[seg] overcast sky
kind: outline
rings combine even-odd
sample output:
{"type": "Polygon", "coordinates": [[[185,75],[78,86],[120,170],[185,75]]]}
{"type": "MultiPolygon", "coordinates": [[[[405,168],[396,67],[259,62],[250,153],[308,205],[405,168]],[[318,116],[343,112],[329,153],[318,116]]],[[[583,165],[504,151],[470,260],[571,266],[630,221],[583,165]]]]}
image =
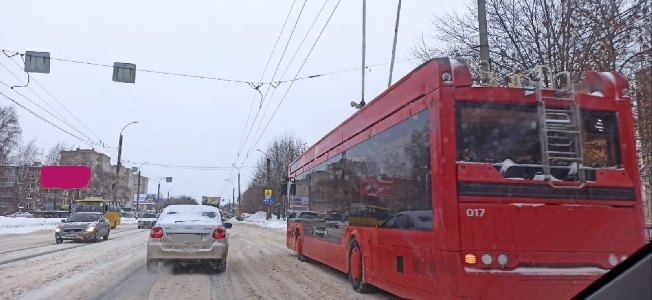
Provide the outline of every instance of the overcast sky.
{"type": "MultiPolygon", "coordinates": [[[[111,65],[116,61],[134,63],[141,69],[258,82],[293,0],[259,1],[50,1],[0,0],[0,48],[23,53],[27,50],[49,52],[56,58],[111,65]]],[[[46,104],[27,88],[17,90],[49,111],[62,116],[76,128],[95,140],[104,142],[108,149],[95,146],[96,150],[111,156],[115,164],[119,132],[128,122],[139,121],[125,130],[122,155],[125,167],[137,166],[136,162],[170,165],[225,167],[212,171],[144,165],[143,172],[149,178],[171,176],[175,182],[162,184],[161,193],[179,194],[231,197],[231,185],[225,179],[236,178],[236,172],[230,169],[260,104],[261,96],[245,83],[240,83],[139,72],[135,84],[111,82],[112,68],[51,60],[51,74],[32,74],[39,83],[91,131],[86,129],[40,87],[33,82],[28,85],[45,100],[46,104]],[[251,119],[245,131],[245,123],[249,114],[251,119]]],[[[272,119],[272,115],[290,84],[282,83],[272,97],[271,88],[237,164],[241,165],[243,192],[251,175],[251,168],[262,155],[257,149],[265,149],[269,140],[285,132],[293,133],[311,145],[356,111],[348,103],[361,100],[360,70],[296,81],[272,119]]],[[[343,0],[340,4],[298,77],[357,69],[361,64],[361,0],[343,0]]],[[[394,82],[417,66],[406,60],[415,37],[431,30],[431,16],[447,11],[464,9],[463,1],[425,0],[405,0],[402,4],[394,82]]],[[[390,62],[397,0],[370,0],[367,9],[367,66],[390,62]]],[[[42,121],[18,107],[24,142],[34,139],[45,152],[59,141],[86,149],[90,146],[42,121]]],[[[312,0],[307,2],[274,81],[278,80],[325,1],[312,0]]],[[[338,0],[330,0],[283,78],[293,79],[338,0]]],[[[270,82],[304,1],[297,0],[263,80],[270,82]]],[[[369,68],[367,73],[365,99],[370,100],[387,88],[389,64],[369,68]]],[[[75,135],[79,134],[1,84],[0,91],[75,135]]],[[[11,60],[22,63],[17,55],[11,59],[0,53],[0,62],[25,82],[27,76],[11,60]]],[[[0,66],[0,80],[10,85],[20,84],[17,79],[0,66]]],[[[156,193],[156,183],[151,179],[148,192],[156,193]]],[[[0,105],[14,105],[5,98],[0,97],[0,105]]]]}

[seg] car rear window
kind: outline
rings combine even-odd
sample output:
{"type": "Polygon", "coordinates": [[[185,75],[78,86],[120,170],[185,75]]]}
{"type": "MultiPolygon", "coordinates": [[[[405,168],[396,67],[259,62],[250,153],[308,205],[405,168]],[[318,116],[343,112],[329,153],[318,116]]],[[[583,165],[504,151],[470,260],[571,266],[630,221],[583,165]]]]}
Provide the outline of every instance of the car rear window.
{"type": "Polygon", "coordinates": [[[175,205],[167,207],[162,215],[159,219],[160,224],[166,223],[171,224],[176,223],[195,222],[203,222],[212,224],[216,223],[220,224],[221,222],[220,214],[219,210],[211,206],[199,205],[175,205]]]}
{"type": "Polygon", "coordinates": [[[143,218],[155,218],[158,217],[154,214],[145,214],[144,213],[143,218]]]}

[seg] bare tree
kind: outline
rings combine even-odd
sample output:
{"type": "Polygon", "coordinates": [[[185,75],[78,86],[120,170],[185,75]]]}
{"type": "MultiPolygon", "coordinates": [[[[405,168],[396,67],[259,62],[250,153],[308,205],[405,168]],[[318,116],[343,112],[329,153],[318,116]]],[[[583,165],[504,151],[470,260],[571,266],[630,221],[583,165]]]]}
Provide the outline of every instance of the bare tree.
{"type": "Polygon", "coordinates": [[[90,196],[95,197],[101,197],[105,199],[110,199],[113,195],[113,183],[114,173],[110,171],[100,171],[92,173],[92,174],[89,188],[82,191],[84,197],[90,196]]]}
{"type": "Polygon", "coordinates": [[[12,168],[15,170],[15,182],[13,201],[14,208],[17,208],[33,201],[35,204],[38,199],[40,186],[38,185],[39,177],[40,164],[38,160],[41,150],[36,144],[36,140],[32,140],[24,146],[19,146],[17,152],[10,158],[10,162],[16,166],[12,168]]]}
{"type": "MultiPolygon", "coordinates": [[[[516,70],[526,70],[540,64],[548,64],[555,72],[569,71],[580,76],[582,71],[595,69],[620,71],[629,67],[652,54],[649,43],[645,42],[646,28],[649,23],[649,0],[598,0],[576,1],[548,0],[488,0],[486,4],[487,10],[487,18],[492,69],[501,79],[511,74],[516,70]]],[[[419,62],[438,56],[452,56],[476,60],[479,56],[479,45],[477,14],[477,2],[469,1],[466,13],[452,13],[432,18],[434,32],[431,36],[420,36],[411,50],[411,56],[419,62]]]]}
{"type": "Polygon", "coordinates": [[[307,148],[305,143],[291,133],[285,133],[276,138],[269,143],[264,155],[258,160],[254,169],[253,177],[242,197],[242,203],[243,211],[249,212],[253,212],[266,209],[262,202],[264,194],[264,189],[273,189],[273,198],[276,204],[281,204],[282,199],[281,195],[281,185],[287,178],[287,171],[289,164],[303,153],[307,148]],[[267,174],[267,159],[270,158],[270,175],[268,181],[267,174]]]}
{"type": "Polygon", "coordinates": [[[26,145],[18,147],[18,151],[14,152],[16,153],[10,157],[10,162],[16,165],[23,166],[28,166],[38,162],[38,163],[42,162],[38,159],[41,157],[42,149],[37,145],[36,140],[30,140],[26,145]]]}
{"type": "Polygon", "coordinates": [[[13,107],[0,107],[0,165],[10,164],[9,159],[12,153],[12,149],[16,149],[19,143],[21,133],[21,129],[19,124],[18,117],[13,107]]]}
{"type": "Polygon", "coordinates": [[[60,163],[60,155],[62,151],[66,151],[71,149],[73,148],[65,144],[65,142],[59,142],[51,148],[49,150],[44,163],[46,165],[59,165],[60,163]]]}

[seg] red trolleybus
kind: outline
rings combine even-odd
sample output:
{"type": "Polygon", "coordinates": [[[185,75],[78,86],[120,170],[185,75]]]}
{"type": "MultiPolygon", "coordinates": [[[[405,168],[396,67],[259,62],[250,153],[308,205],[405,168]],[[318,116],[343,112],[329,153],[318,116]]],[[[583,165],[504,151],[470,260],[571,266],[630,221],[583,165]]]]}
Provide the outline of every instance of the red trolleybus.
{"type": "Polygon", "coordinates": [[[289,166],[289,196],[304,199],[309,210],[338,212],[341,218],[337,227],[325,218],[292,218],[288,220],[287,246],[296,252],[300,260],[310,258],[348,274],[355,291],[364,292],[375,286],[402,297],[414,299],[564,299],[571,297],[646,243],[631,109],[626,77],[619,73],[586,72],[581,85],[559,84],[568,75],[546,76],[543,68],[531,74],[529,84],[521,84],[516,76],[512,88],[475,84],[467,64],[441,57],[424,63],[326,135],[289,166]],[[547,88],[546,81],[556,82],[557,89],[547,88]]]}

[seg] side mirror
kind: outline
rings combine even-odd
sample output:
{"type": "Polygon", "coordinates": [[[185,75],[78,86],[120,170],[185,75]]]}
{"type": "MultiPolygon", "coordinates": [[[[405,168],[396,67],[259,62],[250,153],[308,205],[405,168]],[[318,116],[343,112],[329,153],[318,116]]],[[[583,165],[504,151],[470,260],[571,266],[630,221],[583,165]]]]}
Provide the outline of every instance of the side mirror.
{"type": "Polygon", "coordinates": [[[227,229],[231,229],[232,227],[232,223],[224,223],[225,228],[227,229]]]}
{"type": "Polygon", "coordinates": [[[65,223],[66,221],[67,220],[63,219],[62,218],[61,223],[65,223]]]}
{"type": "Polygon", "coordinates": [[[290,186],[290,195],[294,196],[295,194],[296,196],[296,184],[294,183],[293,182],[290,186]]]}

